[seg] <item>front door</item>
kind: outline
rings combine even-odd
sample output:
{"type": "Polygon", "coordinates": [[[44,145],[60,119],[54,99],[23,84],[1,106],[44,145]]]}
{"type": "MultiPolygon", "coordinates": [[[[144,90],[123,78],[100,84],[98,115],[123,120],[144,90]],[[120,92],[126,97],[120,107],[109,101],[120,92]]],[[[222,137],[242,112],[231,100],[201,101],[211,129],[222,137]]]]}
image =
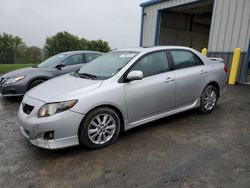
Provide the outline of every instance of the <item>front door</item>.
{"type": "Polygon", "coordinates": [[[125,93],[129,122],[131,123],[156,115],[165,112],[170,109],[173,108],[175,99],[175,90],[174,75],[170,68],[168,61],[167,56],[165,51],[151,53],[143,57],[134,64],[130,69],[130,71],[134,70],[138,70],[143,72],[143,79],[129,82],[124,85],[125,89],[125,93]]]}
{"type": "Polygon", "coordinates": [[[57,76],[68,73],[75,71],[81,67],[85,62],[85,61],[82,54],[77,54],[70,56],[64,59],[60,64],[64,64],[65,66],[60,69],[56,69],[55,67],[54,71],[54,74],[57,76]]]}

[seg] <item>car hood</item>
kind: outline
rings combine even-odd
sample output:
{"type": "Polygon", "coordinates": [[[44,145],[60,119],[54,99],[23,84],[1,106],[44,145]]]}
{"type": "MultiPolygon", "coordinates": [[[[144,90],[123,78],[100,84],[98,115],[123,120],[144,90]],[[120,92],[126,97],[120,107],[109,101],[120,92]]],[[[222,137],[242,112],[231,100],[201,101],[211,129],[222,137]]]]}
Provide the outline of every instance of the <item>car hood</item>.
{"type": "Polygon", "coordinates": [[[97,88],[101,85],[103,81],[101,80],[96,80],[86,79],[78,77],[72,76],[69,74],[65,74],[67,75],[60,76],[45,82],[37,86],[29,91],[26,95],[35,99],[42,101],[46,103],[52,102],[56,102],[74,99],[76,99],[83,94],[97,88]]]}
{"type": "MultiPolygon", "coordinates": [[[[12,71],[7,73],[1,76],[4,78],[11,77],[13,77],[24,76],[29,74],[32,73],[36,72],[41,71],[41,68],[31,67],[27,67],[29,68],[24,68],[12,71]]],[[[47,68],[46,70],[48,70],[47,68]]]]}

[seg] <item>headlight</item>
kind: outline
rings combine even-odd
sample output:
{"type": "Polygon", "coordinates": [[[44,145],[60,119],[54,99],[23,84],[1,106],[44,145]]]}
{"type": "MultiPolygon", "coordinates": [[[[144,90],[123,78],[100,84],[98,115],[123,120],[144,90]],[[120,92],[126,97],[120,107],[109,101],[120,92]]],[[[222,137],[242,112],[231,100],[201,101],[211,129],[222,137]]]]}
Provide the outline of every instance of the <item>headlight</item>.
{"type": "Polygon", "coordinates": [[[10,84],[15,83],[24,79],[24,76],[18,76],[20,77],[15,77],[7,78],[7,80],[3,83],[7,85],[10,84]]]}
{"type": "Polygon", "coordinates": [[[53,103],[49,103],[42,106],[39,110],[37,116],[40,117],[47,117],[55,114],[58,113],[65,111],[71,108],[76,104],[78,100],[71,100],[69,101],[59,102],[53,103]]]}

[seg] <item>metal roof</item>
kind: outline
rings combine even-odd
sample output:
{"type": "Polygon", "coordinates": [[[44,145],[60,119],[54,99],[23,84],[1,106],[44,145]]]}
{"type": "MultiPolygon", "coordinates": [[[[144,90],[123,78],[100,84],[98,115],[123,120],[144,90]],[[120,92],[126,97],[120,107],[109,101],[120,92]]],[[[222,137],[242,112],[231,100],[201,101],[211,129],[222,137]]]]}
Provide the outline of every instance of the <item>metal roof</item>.
{"type": "Polygon", "coordinates": [[[148,6],[159,3],[162,1],[165,1],[163,0],[151,0],[144,2],[139,5],[142,7],[144,7],[148,6]]]}

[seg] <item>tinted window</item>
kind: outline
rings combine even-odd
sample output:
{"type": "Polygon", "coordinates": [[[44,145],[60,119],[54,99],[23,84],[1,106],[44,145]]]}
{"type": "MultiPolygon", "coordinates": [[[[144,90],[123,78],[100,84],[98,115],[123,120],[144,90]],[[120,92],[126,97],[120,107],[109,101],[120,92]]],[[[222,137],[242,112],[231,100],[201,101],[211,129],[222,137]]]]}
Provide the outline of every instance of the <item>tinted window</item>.
{"type": "Polygon", "coordinates": [[[179,69],[191,67],[199,65],[203,65],[203,64],[199,57],[198,57],[194,54],[192,52],[181,50],[172,50],[171,52],[175,66],[176,69],[179,69]]]}
{"type": "Polygon", "coordinates": [[[78,55],[73,55],[68,57],[64,59],[61,63],[65,64],[66,66],[71,65],[79,64],[83,63],[83,58],[82,54],[76,54],[78,55]]]}
{"type": "Polygon", "coordinates": [[[168,60],[165,52],[158,52],[154,53],[147,55],[138,61],[130,70],[130,71],[135,70],[139,70],[143,72],[143,77],[146,77],[162,73],[167,71],[169,68],[168,60]]]}
{"type": "Polygon", "coordinates": [[[87,62],[89,62],[98,57],[102,55],[102,54],[88,53],[86,55],[85,53],[86,61],[87,62]]]}
{"type": "Polygon", "coordinates": [[[55,55],[47,59],[38,65],[37,66],[37,67],[42,68],[46,68],[53,67],[63,60],[64,59],[66,55],[62,54],[58,54],[56,55],[55,55]]]}

